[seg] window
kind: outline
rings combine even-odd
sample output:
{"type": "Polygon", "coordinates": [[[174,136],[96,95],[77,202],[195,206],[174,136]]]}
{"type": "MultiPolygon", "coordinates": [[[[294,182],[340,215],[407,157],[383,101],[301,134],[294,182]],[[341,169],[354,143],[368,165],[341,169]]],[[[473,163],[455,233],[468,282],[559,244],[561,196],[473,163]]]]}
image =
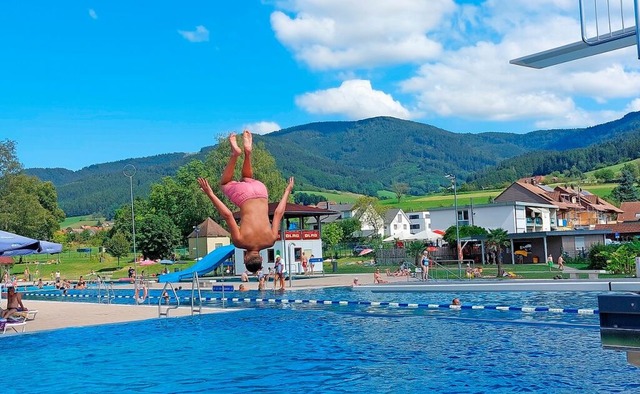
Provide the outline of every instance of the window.
{"type": "Polygon", "coordinates": [[[410,214],[409,217],[410,221],[411,220],[419,219],[420,217],[420,215],[416,214],[410,214]]]}
{"type": "Polygon", "coordinates": [[[422,227],[418,224],[411,224],[410,227],[411,230],[420,230],[421,228],[422,227]]]}
{"type": "Polygon", "coordinates": [[[401,223],[402,221],[402,215],[399,213],[397,216],[397,221],[401,223]]]}
{"type": "Polygon", "coordinates": [[[269,262],[270,263],[275,261],[275,257],[274,248],[273,250],[272,248],[267,250],[267,262],[269,262]]]}
{"type": "Polygon", "coordinates": [[[585,248],[585,241],[584,236],[576,236],[575,239],[575,246],[576,250],[584,250],[585,248]]]}
{"type": "Polygon", "coordinates": [[[465,225],[469,225],[469,211],[467,210],[459,210],[458,212],[457,210],[458,221],[458,225],[460,226],[465,225]]]}

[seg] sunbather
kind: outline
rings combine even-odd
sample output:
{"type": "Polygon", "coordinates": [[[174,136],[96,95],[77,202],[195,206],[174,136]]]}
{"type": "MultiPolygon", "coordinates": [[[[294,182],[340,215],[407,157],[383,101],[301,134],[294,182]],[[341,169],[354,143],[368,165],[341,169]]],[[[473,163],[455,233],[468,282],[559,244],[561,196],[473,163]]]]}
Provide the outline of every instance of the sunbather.
{"type": "Polygon", "coordinates": [[[240,226],[236,222],[232,212],[213,192],[207,180],[203,178],[198,179],[199,185],[212,202],[217,210],[227,223],[233,244],[237,247],[245,249],[244,262],[248,271],[254,273],[262,269],[262,258],[260,254],[260,250],[273,246],[279,235],[281,220],[284,214],[287,200],[294,184],[294,177],[290,178],[288,184],[276,209],[271,223],[269,222],[268,207],[268,191],[264,184],[254,179],[251,161],[252,143],[251,132],[244,130],[243,135],[244,161],[242,167],[242,181],[233,181],[234,170],[238,157],[243,153],[236,142],[236,135],[232,133],[229,138],[232,150],[230,158],[219,181],[223,192],[232,202],[240,208],[240,226]]]}
{"type": "Polygon", "coordinates": [[[2,312],[2,318],[7,318],[17,312],[27,311],[22,302],[22,296],[20,293],[16,292],[15,287],[9,287],[7,293],[7,309],[2,312]]]}

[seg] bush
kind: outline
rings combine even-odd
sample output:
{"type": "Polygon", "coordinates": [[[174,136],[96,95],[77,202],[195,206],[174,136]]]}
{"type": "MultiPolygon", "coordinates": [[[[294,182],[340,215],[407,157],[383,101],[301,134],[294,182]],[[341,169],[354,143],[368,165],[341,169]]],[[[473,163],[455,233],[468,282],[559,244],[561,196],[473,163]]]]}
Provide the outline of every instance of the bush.
{"type": "Polygon", "coordinates": [[[588,268],[601,270],[607,268],[607,258],[600,252],[604,252],[608,253],[613,252],[621,245],[606,245],[598,243],[591,246],[588,253],[588,268]]]}

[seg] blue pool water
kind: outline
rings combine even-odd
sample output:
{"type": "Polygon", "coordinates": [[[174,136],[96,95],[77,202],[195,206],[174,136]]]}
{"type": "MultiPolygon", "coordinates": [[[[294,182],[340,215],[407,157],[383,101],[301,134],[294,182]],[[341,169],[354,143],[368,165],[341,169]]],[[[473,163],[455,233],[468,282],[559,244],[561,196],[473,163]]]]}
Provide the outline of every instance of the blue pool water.
{"type": "MultiPolygon", "coordinates": [[[[9,359],[13,371],[28,371],[28,392],[134,392],[167,393],[228,392],[295,393],[395,392],[502,393],[525,392],[566,393],[582,392],[631,393],[640,391],[640,370],[627,364],[625,353],[601,349],[597,315],[478,310],[420,309],[383,307],[294,304],[252,304],[234,303],[233,312],[92,327],[74,328],[2,338],[2,344],[20,351],[9,359]]],[[[425,294],[353,292],[345,288],[288,292],[284,294],[234,293],[241,297],[272,296],[294,299],[359,300],[438,303],[448,302],[455,295],[466,304],[487,305],[491,304],[589,308],[597,308],[595,293],[495,293],[425,294]]],[[[26,392],[22,386],[14,392],[26,392]]]]}

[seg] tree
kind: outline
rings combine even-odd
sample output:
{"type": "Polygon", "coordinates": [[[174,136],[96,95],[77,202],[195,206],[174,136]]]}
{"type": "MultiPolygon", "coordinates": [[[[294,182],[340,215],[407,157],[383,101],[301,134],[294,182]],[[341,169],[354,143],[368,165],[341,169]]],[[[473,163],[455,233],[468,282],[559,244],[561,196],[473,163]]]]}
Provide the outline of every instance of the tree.
{"type": "Polygon", "coordinates": [[[596,170],[594,173],[595,178],[596,178],[604,182],[610,182],[614,180],[615,176],[614,172],[612,169],[608,168],[601,168],[603,169],[596,170]]]}
{"type": "Polygon", "coordinates": [[[145,219],[141,224],[137,244],[140,250],[146,258],[154,260],[157,259],[167,258],[171,256],[175,247],[179,246],[180,238],[180,233],[178,229],[169,217],[163,214],[156,214],[145,219]]]}
{"type": "Polygon", "coordinates": [[[412,242],[405,243],[405,247],[408,254],[414,258],[414,264],[419,267],[422,256],[423,251],[425,250],[425,246],[424,242],[420,241],[410,241],[412,242]]]}
{"type": "Polygon", "coordinates": [[[333,251],[332,256],[336,256],[335,250],[335,246],[340,243],[343,237],[343,233],[342,229],[337,222],[333,222],[326,225],[322,226],[322,239],[325,243],[327,247],[333,251]]]}
{"type": "MultiPolygon", "coordinates": [[[[473,225],[460,225],[458,230],[461,239],[464,238],[478,236],[483,236],[488,234],[487,230],[482,227],[477,226],[473,225]]],[[[456,226],[454,225],[448,228],[445,233],[442,239],[450,245],[454,245],[457,241],[456,236],[456,226]]]]}
{"type": "Polygon", "coordinates": [[[16,153],[16,145],[14,141],[8,140],[0,141],[0,179],[8,175],[15,175],[19,174],[22,170],[22,165],[18,159],[16,153]]]}
{"type": "Polygon", "coordinates": [[[502,266],[502,262],[503,258],[502,255],[503,247],[506,247],[510,245],[510,242],[508,238],[508,232],[501,228],[496,228],[489,231],[486,241],[486,244],[490,247],[495,249],[497,256],[497,276],[501,277],[503,273],[502,266]]]}
{"type": "Polygon", "coordinates": [[[384,216],[387,209],[385,206],[382,206],[377,198],[364,196],[359,198],[354,205],[353,209],[356,213],[356,217],[362,225],[367,225],[373,230],[374,236],[378,236],[384,225],[384,216]]]}
{"type": "Polygon", "coordinates": [[[635,187],[636,178],[634,174],[635,168],[629,164],[625,164],[621,170],[621,179],[619,185],[612,190],[611,194],[614,199],[619,202],[632,201],[636,201],[640,200],[640,192],[636,186],[635,187]]]}
{"type": "Polygon", "coordinates": [[[117,258],[118,264],[118,268],[120,265],[120,258],[128,255],[131,248],[131,245],[126,236],[121,232],[117,232],[112,238],[108,239],[105,246],[107,253],[117,258]]]}
{"type": "Polygon", "coordinates": [[[361,224],[359,220],[355,218],[350,218],[346,219],[343,219],[335,222],[342,228],[343,236],[343,240],[348,241],[353,240],[353,234],[356,232],[361,230],[361,224]]]}
{"type": "Polygon", "coordinates": [[[395,181],[392,185],[392,189],[396,196],[398,202],[399,204],[402,197],[402,196],[406,194],[409,190],[409,185],[405,183],[395,183],[395,181]]]}

